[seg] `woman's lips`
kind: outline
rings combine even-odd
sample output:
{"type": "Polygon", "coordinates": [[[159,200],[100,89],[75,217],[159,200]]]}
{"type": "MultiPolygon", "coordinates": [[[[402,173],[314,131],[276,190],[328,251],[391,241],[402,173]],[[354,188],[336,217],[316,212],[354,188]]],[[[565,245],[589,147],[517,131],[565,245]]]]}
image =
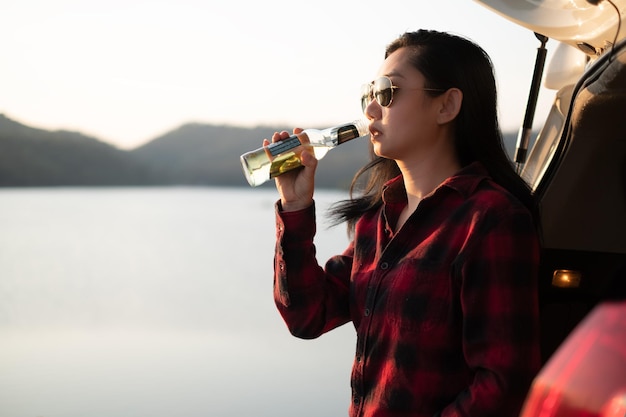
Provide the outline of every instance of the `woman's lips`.
{"type": "Polygon", "coordinates": [[[380,135],[381,132],[375,127],[372,125],[370,125],[369,128],[370,134],[372,139],[380,135]]]}

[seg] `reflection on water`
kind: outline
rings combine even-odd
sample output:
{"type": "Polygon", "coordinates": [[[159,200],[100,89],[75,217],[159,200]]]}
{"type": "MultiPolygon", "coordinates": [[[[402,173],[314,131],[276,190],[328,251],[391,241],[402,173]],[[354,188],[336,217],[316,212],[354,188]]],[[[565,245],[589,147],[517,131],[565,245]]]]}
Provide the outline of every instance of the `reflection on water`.
{"type": "MultiPolygon", "coordinates": [[[[350,324],[311,342],[290,337],[276,310],[271,295],[271,274],[274,239],[273,204],[275,192],[269,190],[186,188],[178,189],[46,189],[0,191],[0,383],[0,416],[118,417],[226,416],[346,416],[349,398],[349,373],[354,345],[354,332],[350,324]]],[[[342,250],[347,242],[342,226],[329,230],[319,226],[318,246],[321,260],[342,250]]],[[[344,196],[336,193],[317,193],[320,217],[326,204],[344,196]]]]}

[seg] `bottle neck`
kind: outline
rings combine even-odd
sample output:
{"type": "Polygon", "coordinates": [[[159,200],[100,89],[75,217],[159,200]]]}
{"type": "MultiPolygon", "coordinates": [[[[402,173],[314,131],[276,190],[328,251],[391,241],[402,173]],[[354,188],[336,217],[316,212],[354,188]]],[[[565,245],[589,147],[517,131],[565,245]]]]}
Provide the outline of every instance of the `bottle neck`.
{"type": "Polygon", "coordinates": [[[368,124],[363,120],[356,120],[353,122],[344,124],[323,130],[324,136],[330,139],[332,146],[337,146],[349,141],[369,134],[368,124]]]}

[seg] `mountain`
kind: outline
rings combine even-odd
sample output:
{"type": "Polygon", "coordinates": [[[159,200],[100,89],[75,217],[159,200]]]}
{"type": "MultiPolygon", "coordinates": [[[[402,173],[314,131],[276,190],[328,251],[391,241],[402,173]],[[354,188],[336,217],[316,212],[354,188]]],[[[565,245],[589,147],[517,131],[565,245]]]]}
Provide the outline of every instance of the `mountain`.
{"type": "MultiPolygon", "coordinates": [[[[94,138],[76,132],[64,131],[49,131],[23,125],[0,114],[0,186],[111,186],[134,185],[185,185],[248,186],[241,168],[239,155],[260,146],[263,138],[270,138],[274,132],[286,127],[259,127],[249,128],[221,125],[189,123],[156,138],[145,145],[129,151],[121,150],[94,138]]],[[[355,140],[330,152],[324,159],[324,169],[319,170],[317,182],[321,188],[347,187],[355,171],[368,160],[368,151],[362,140],[355,140]]]]}
{"type": "MultiPolygon", "coordinates": [[[[273,132],[289,128],[265,126],[249,128],[224,125],[189,123],[162,135],[142,146],[132,150],[122,150],[91,137],[76,132],[64,131],[49,131],[26,126],[10,119],[0,113],[0,186],[104,186],[181,185],[247,186],[240,164],[239,155],[260,146],[263,138],[270,138],[273,132]]],[[[316,185],[321,188],[340,188],[347,189],[354,174],[369,159],[368,148],[364,139],[356,139],[338,147],[326,155],[316,174],[316,185]]],[[[506,140],[510,153],[516,136],[508,134],[506,140]]],[[[269,182],[261,187],[271,187],[273,183],[269,182]]]]}
{"type": "MultiPolygon", "coordinates": [[[[138,161],[158,169],[158,173],[164,182],[183,184],[202,184],[236,186],[243,185],[248,186],[243,174],[238,155],[260,147],[263,138],[270,138],[275,131],[284,130],[284,127],[263,127],[247,128],[223,125],[186,124],[130,152],[138,161]]],[[[355,171],[368,160],[368,150],[363,141],[357,139],[335,149],[324,158],[324,169],[318,171],[317,183],[323,188],[347,187],[355,171]]]]}
{"type": "Polygon", "coordinates": [[[73,186],[112,185],[148,185],[156,182],[151,168],[139,162],[130,154],[105,143],[79,133],[67,131],[48,131],[25,126],[0,114],[0,186],[52,186],[69,185],[73,186]]]}

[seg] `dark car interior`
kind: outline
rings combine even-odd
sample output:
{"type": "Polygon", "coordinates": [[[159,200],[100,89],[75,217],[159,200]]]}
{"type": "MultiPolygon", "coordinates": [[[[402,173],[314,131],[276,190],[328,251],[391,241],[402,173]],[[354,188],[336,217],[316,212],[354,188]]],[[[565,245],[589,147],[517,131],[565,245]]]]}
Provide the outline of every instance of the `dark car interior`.
{"type": "Polygon", "coordinates": [[[566,123],[555,133],[548,123],[536,140],[525,167],[526,175],[533,175],[538,179],[535,183],[535,193],[538,198],[543,251],[540,273],[540,297],[542,328],[542,355],[546,361],[573,329],[597,304],[605,301],[626,299],[626,41],[622,40],[593,64],[576,86],[565,92],[573,97],[570,105],[562,110],[566,123]]]}

